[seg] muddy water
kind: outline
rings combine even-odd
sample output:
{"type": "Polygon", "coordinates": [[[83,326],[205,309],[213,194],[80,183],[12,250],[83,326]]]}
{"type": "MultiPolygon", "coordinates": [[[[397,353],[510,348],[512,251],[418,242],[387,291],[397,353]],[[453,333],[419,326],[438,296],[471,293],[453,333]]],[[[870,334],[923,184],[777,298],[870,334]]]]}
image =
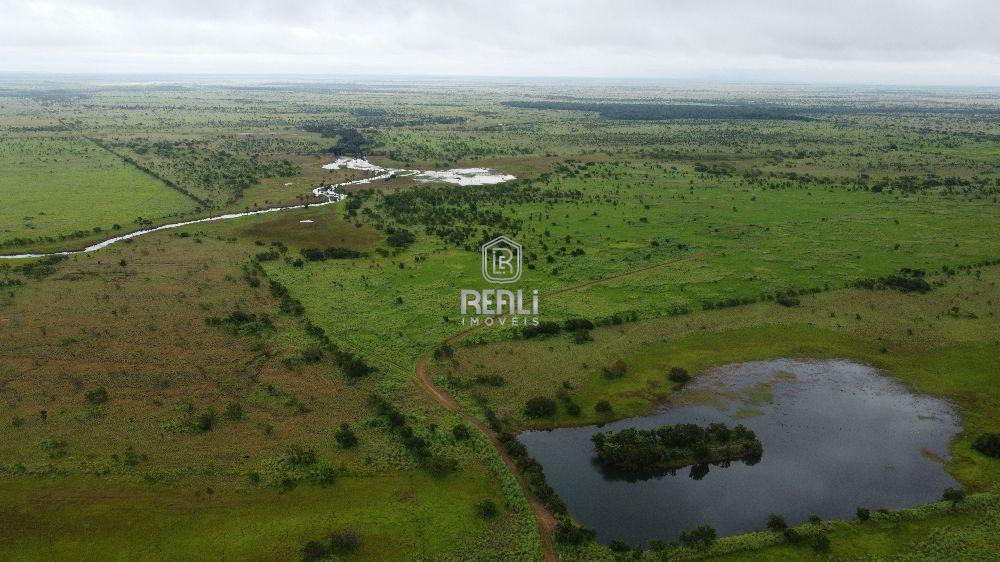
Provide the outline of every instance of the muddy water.
{"type": "Polygon", "coordinates": [[[601,542],[620,539],[634,545],[656,539],[673,540],[683,531],[705,523],[714,526],[722,536],[764,528],[769,512],[783,514],[791,525],[802,522],[812,513],[825,518],[851,518],[857,507],[898,509],[938,500],[944,488],[958,486],[941,464],[948,458],[948,444],[960,429],[954,409],[942,400],[914,394],[890,378],[880,376],[873,368],[843,360],[809,361],[783,359],[718,367],[693,381],[660,413],[604,425],[522,433],[518,438],[543,466],[549,482],[566,502],[571,513],[584,525],[596,529],[601,542]],[[595,463],[590,436],[599,431],[617,430],[630,426],[650,428],[679,423],[706,424],[719,421],[731,425],[742,423],[757,433],[764,446],[763,458],[753,466],[739,461],[728,464],[691,467],[636,482],[604,471],[595,463]]]}

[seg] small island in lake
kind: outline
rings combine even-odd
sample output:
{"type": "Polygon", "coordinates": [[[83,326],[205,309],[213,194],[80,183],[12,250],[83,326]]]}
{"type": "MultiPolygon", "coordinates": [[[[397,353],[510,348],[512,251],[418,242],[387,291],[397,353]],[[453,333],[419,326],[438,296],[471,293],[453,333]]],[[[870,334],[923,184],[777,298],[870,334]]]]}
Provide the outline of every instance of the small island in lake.
{"type": "Polygon", "coordinates": [[[616,432],[597,433],[592,438],[599,462],[604,466],[629,473],[648,473],[679,468],[690,465],[738,460],[743,460],[753,464],[762,456],[763,448],[753,431],[742,425],[737,425],[731,429],[722,423],[713,423],[704,428],[694,424],[665,425],[657,429],[643,430],[632,427],[616,432]]]}

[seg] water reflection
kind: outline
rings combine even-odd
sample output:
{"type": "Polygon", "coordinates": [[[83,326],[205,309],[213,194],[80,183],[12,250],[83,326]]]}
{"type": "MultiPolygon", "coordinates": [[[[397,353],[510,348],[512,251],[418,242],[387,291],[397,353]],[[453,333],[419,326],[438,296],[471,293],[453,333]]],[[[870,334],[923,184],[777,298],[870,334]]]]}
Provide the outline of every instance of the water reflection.
{"type": "Polygon", "coordinates": [[[825,518],[851,518],[858,506],[894,509],[938,500],[944,488],[957,486],[939,460],[948,457],[948,445],[959,429],[953,408],[946,401],[910,393],[906,388],[868,366],[841,360],[803,361],[785,359],[725,366],[700,377],[675,396],[670,407],[659,414],[604,425],[522,433],[518,438],[543,466],[549,482],[581,523],[596,529],[602,543],[617,539],[633,544],[675,539],[679,533],[702,524],[712,525],[723,535],[762,529],[771,512],[783,514],[792,525],[802,522],[812,513],[825,518]],[[596,464],[591,435],[601,431],[616,431],[632,426],[647,430],[667,424],[690,423],[705,425],[715,422],[747,425],[763,443],[762,459],[699,465],[641,475],[616,473],[596,464]]]}

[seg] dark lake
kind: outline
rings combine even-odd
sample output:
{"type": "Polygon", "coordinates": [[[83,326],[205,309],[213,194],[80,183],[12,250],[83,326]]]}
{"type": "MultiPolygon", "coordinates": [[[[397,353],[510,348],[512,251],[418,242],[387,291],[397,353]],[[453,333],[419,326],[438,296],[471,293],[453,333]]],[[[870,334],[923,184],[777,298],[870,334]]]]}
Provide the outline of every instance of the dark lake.
{"type": "Polygon", "coordinates": [[[801,523],[812,513],[827,519],[853,517],[857,507],[896,509],[939,500],[944,488],[959,486],[944,469],[949,442],[960,429],[952,405],[942,400],[910,393],[903,385],[878,374],[874,368],[843,360],[810,361],[781,359],[724,366],[711,370],[674,395],[670,405],[658,414],[596,426],[524,432],[518,438],[543,466],[548,480],[581,524],[596,529],[601,543],[619,539],[634,545],[655,539],[674,540],[681,532],[705,523],[714,526],[722,536],[764,528],[769,512],[783,514],[791,525],[801,523]],[[666,424],[713,422],[742,424],[755,431],[764,448],[763,458],[752,466],[736,460],[731,464],[681,468],[676,473],[635,481],[604,472],[595,462],[591,435],[632,426],[649,429],[666,424]]]}

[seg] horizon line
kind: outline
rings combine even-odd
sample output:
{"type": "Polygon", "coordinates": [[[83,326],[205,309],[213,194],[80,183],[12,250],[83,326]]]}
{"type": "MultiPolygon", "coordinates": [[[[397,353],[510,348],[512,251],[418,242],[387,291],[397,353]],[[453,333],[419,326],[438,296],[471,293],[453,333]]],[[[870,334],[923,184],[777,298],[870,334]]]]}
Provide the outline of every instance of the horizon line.
{"type": "Polygon", "coordinates": [[[962,83],[941,84],[906,82],[825,81],[708,77],[573,75],[459,74],[407,73],[295,72],[268,71],[252,72],[152,70],[148,71],[128,70],[94,71],[0,70],[0,78],[23,76],[27,77],[130,78],[142,77],[151,78],[296,78],[314,80],[328,80],[385,79],[403,81],[416,79],[435,80],[483,80],[558,81],[657,82],[691,83],[721,85],[751,85],[884,88],[917,89],[975,89],[1000,90],[1000,84],[984,84],[962,83]]]}

